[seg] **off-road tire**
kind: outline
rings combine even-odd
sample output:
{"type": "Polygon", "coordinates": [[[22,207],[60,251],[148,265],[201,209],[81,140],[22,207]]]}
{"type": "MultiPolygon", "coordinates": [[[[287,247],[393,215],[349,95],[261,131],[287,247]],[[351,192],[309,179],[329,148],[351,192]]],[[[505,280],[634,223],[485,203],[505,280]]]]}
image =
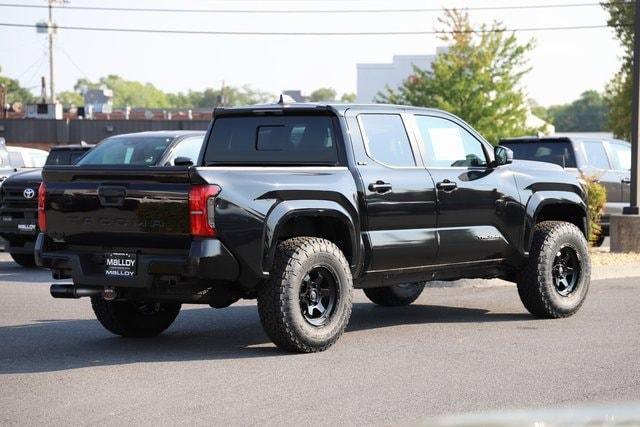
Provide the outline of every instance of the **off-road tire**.
{"type": "Polygon", "coordinates": [[[259,315],[264,329],[271,340],[279,347],[287,351],[305,353],[324,351],[336,342],[344,332],[350,318],[352,306],[352,278],[348,262],[339,248],[329,240],[313,237],[295,237],[282,242],[278,245],[269,279],[262,284],[258,290],[257,298],[259,315]],[[300,305],[300,292],[303,281],[309,272],[318,266],[331,271],[336,285],[337,293],[336,301],[331,315],[327,318],[327,323],[321,326],[313,326],[304,318],[300,305]]]}
{"type": "Polygon", "coordinates": [[[391,307],[406,306],[416,301],[423,291],[426,283],[414,283],[410,284],[396,285],[385,287],[363,289],[365,294],[371,302],[383,306],[391,307]]]}
{"type": "Polygon", "coordinates": [[[590,283],[591,268],[588,244],[580,229],[573,224],[559,221],[546,221],[537,224],[535,228],[528,262],[519,277],[517,287],[520,298],[526,309],[536,317],[547,318],[560,318],[570,316],[577,312],[584,302],[590,283]],[[553,283],[552,270],[553,263],[557,253],[563,245],[568,245],[575,251],[578,258],[581,271],[573,291],[568,296],[562,296],[557,290],[553,283]]]}
{"type": "Polygon", "coordinates": [[[35,258],[33,254],[24,254],[10,253],[11,258],[18,264],[23,267],[29,268],[33,268],[36,267],[35,258]]]}
{"type": "Polygon", "coordinates": [[[91,297],[91,304],[94,312],[98,320],[104,328],[113,333],[125,337],[139,338],[156,336],[164,331],[173,323],[180,311],[181,305],[176,303],[148,303],[153,306],[153,310],[141,310],[136,303],[129,301],[107,301],[100,297],[91,297]]]}

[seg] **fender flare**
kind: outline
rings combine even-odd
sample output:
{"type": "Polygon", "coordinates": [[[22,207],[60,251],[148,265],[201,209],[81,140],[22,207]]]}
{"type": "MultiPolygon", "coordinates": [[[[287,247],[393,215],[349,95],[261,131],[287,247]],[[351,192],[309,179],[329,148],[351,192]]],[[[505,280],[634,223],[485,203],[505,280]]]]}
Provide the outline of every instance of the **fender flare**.
{"type": "Polygon", "coordinates": [[[584,199],[579,194],[563,191],[540,191],[533,193],[527,204],[523,236],[523,248],[525,252],[529,252],[533,237],[533,230],[541,211],[545,208],[552,205],[565,205],[577,207],[581,211],[583,219],[583,229],[587,236],[589,231],[588,208],[584,199]]]}
{"type": "Polygon", "coordinates": [[[286,200],[275,205],[270,211],[265,219],[264,242],[262,268],[264,272],[268,272],[273,264],[279,236],[284,225],[291,219],[297,217],[306,217],[315,218],[322,217],[336,219],[342,223],[349,232],[349,240],[352,250],[352,256],[350,262],[352,270],[357,270],[361,264],[362,244],[358,230],[360,229],[358,217],[350,214],[348,210],[335,201],[325,200],[286,200]]]}

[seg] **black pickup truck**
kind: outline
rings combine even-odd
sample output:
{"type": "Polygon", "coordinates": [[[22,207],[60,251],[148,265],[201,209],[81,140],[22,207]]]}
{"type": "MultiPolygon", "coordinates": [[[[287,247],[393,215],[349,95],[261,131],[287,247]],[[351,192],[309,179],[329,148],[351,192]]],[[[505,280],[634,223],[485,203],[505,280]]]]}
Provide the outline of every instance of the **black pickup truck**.
{"type": "Polygon", "coordinates": [[[588,225],[584,191],[577,179],[555,165],[538,162],[512,162],[510,149],[492,146],[468,125],[451,114],[431,109],[382,105],[280,104],[216,110],[195,166],[139,167],[109,166],[86,157],[75,167],[45,167],[39,202],[41,230],[36,246],[37,264],[52,269],[55,279],[72,279],[72,283],[51,285],[51,295],[57,298],[90,297],[96,317],[107,330],[123,336],[141,337],[159,334],[173,323],[183,303],[207,304],[221,309],[242,298],[256,298],[260,319],[269,337],[279,346],[290,351],[311,352],[327,349],[342,335],[351,314],[353,288],[361,288],[372,302],[385,306],[408,305],[417,299],[428,281],[500,277],[517,283],[518,293],[527,310],[537,317],[556,318],[573,315],[583,303],[590,283],[590,259],[585,237],[588,225]]]}
{"type": "MultiPolygon", "coordinates": [[[[0,237],[6,241],[5,249],[11,256],[15,262],[25,267],[35,267],[34,252],[34,246],[38,232],[37,225],[37,192],[42,180],[41,168],[29,169],[14,173],[2,182],[0,189],[0,237]]],[[[54,165],[71,165],[94,145],[58,145],[51,148],[46,163],[54,165]]]]}

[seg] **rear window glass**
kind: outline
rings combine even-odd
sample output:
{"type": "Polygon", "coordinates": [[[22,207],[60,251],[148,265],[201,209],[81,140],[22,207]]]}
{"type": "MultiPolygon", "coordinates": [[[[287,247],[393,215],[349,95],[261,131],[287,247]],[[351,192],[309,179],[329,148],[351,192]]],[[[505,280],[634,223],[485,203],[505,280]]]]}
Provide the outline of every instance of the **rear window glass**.
{"type": "Polygon", "coordinates": [[[104,141],[91,150],[81,159],[77,163],[77,165],[145,165],[152,166],[157,164],[172,141],[172,138],[150,137],[137,137],[133,138],[123,137],[114,137],[104,141]]]}
{"type": "Polygon", "coordinates": [[[556,142],[552,141],[540,141],[538,142],[505,142],[500,144],[511,149],[514,154],[514,159],[536,161],[551,163],[561,166],[571,168],[577,167],[576,160],[571,142],[561,141],[556,142]]]}
{"type": "Polygon", "coordinates": [[[336,141],[331,116],[252,116],[250,117],[222,117],[215,120],[212,132],[205,154],[205,164],[336,164],[338,160],[336,141]]]}
{"type": "Polygon", "coordinates": [[[69,158],[71,153],[68,151],[51,151],[46,161],[46,165],[66,165],[70,164],[69,158]]]}

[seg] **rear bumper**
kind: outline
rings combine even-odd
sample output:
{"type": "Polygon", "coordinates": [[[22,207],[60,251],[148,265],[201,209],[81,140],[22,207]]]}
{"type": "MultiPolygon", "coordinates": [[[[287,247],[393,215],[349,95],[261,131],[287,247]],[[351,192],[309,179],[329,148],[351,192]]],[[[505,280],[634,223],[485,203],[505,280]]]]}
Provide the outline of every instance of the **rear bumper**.
{"type": "Polygon", "coordinates": [[[183,282],[204,281],[224,281],[233,282],[238,278],[239,269],[237,261],[225,246],[218,239],[197,239],[192,242],[188,254],[182,255],[162,255],[145,253],[144,251],[132,249],[137,255],[137,266],[136,277],[113,277],[105,275],[104,252],[85,252],[79,253],[74,251],[56,250],[55,245],[45,234],[40,233],[35,244],[35,258],[38,266],[53,270],[54,278],[71,278],[76,285],[103,287],[138,288],[150,288],[159,280],[163,278],[173,278],[183,282]]]}

